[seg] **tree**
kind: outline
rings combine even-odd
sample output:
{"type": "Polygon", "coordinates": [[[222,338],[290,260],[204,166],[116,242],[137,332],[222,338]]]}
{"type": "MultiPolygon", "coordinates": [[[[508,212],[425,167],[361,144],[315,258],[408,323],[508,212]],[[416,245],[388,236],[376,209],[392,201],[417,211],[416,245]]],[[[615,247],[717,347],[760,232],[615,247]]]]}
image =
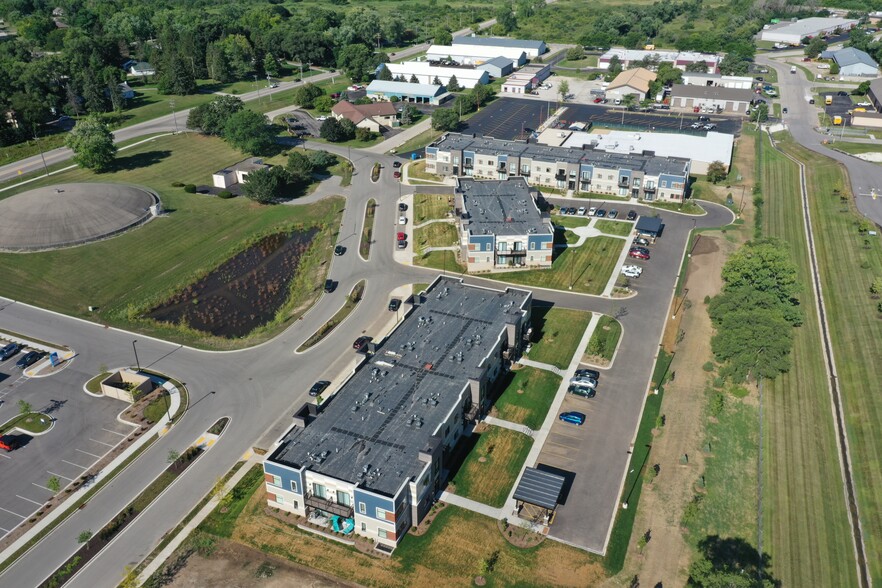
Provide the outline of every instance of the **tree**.
{"type": "Polygon", "coordinates": [[[558,86],[558,92],[562,101],[566,101],[567,97],[569,94],[569,85],[567,80],[562,80],[558,86]]]}
{"type": "Polygon", "coordinates": [[[492,97],[493,91],[488,86],[479,83],[474,86],[470,93],[470,95],[475,104],[478,109],[492,97]]]}
{"type": "Polygon", "coordinates": [[[503,5],[498,10],[496,14],[496,18],[498,26],[502,34],[507,34],[517,28],[517,20],[510,6],[511,5],[503,5]]]}
{"type": "Polygon", "coordinates": [[[419,81],[415,74],[412,74],[409,80],[409,84],[410,83],[416,84],[420,82],[419,81]]]}
{"type": "Polygon", "coordinates": [[[797,269],[784,246],[781,242],[775,239],[761,239],[746,244],[730,256],[723,268],[722,275],[726,288],[736,288],[746,285],[758,290],[771,292],[783,303],[795,305],[799,303],[798,295],[803,289],[798,279],[797,269]]]}
{"type": "Polygon", "coordinates": [[[459,84],[457,79],[455,75],[451,75],[450,79],[448,81],[446,89],[450,92],[457,92],[462,90],[462,88],[459,84]]]}
{"type": "Polygon", "coordinates": [[[823,37],[818,36],[811,39],[810,41],[806,46],[804,51],[806,56],[813,59],[817,58],[827,47],[827,44],[823,37]]]}
{"type": "Polygon", "coordinates": [[[566,54],[566,59],[570,61],[576,61],[581,60],[584,56],[584,48],[581,46],[577,46],[569,49],[566,54]]]}
{"type": "Polygon", "coordinates": [[[326,95],[318,96],[314,101],[314,107],[317,111],[325,113],[330,113],[334,105],[334,101],[330,96],[326,95]]]}
{"type": "Polygon", "coordinates": [[[851,95],[865,95],[868,93],[870,86],[870,81],[864,81],[859,84],[856,88],[851,91],[851,95]]]}
{"type": "Polygon", "coordinates": [[[435,31],[434,36],[434,44],[438,45],[447,46],[452,45],[452,37],[451,33],[448,29],[444,28],[440,28],[435,31]]]}
{"type": "Polygon", "coordinates": [[[377,75],[377,79],[385,81],[392,81],[393,77],[388,67],[384,66],[380,68],[380,69],[377,75]]]}
{"type": "Polygon", "coordinates": [[[200,130],[203,134],[219,136],[223,134],[227,122],[232,115],[243,109],[243,103],[238,97],[227,95],[215,97],[211,102],[197,106],[190,110],[187,121],[187,128],[194,130],[200,130]]]}
{"type": "Polygon", "coordinates": [[[331,142],[338,142],[344,140],[342,137],[342,132],[339,121],[333,117],[328,117],[322,124],[320,128],[320,137],[331,142]]]}
{"type": "Polygon", "coordinates": [[[727,172],[725,164],[721,160],[717,160],[710,163],[707,170],[707,180],[715,184],[723,180],[727,177],[727,172]]]}
{"type": "Polygon", "coordinates": [[[840,66],[835,61],[830,64],[830,70],[829,70],[831,75],[838,75],[840,72],[840,66]]]}
{"type": "Polygon", "coordinates": [[[432,84],[439,86],[442,85],[437,75],[433,78],[432,84]]]}
{"type": "Polygon", "coordinates": [[[764,378],[774,378],[780,373],[787,373],[790,368],[790,353],[793,341],[792,327],[778,310],[760,309],[742,309],[724,315],[718,323],[717,330],[711,340],[711,348],[718,362],[726,363],[719,373],[736,381],[743,381],[750,375],[757,379],[764,378]]]}
{"type": "Polygon", "coordinates": [[[882,277],[877,277],[873,279],[870,288],[871,295],[872,294],[877,297],[882,294],[882,277]]]}
{"type": "Polygon", "coordinates": [[[274,134],[265,115],[249,110],[240,110],[229,117],[224,128],[223,137],[230,145],[245,153],[256,155],[265,154],[271,150],[275,143],[274,134]]]}
{"type": "Polygon", "coordinates": [[[252,171],[246,176],[245,181],[242,186],[244,195],[250,199],[263,204],[268,204],[273,203],[281,197],[283,189],[287,182],[287,175],[284,169],[278,166],[274,166],[270,168],[263,168],[252,171]]]}
{"type": "Polygon", "coordinates": [[[764,102],[760,102],[751,112],[750,119],[752,121],[761,123],[766,121],[768,118],[768,104],[764,102]]]}
{"type": "Polygon", "coordinates": [[[373,56],[370,49],[362,44],[349,44],[341,49],[338,56],[337,65],[353,82],[361,82],[366,81],[372,68],[373,56]]]}
{"type": "Polygon", "coordinates": [[[206,66],[209,77],[223,83],[227,83],[234,80],[233,71],[226,53],[221,45],[217,43],[211,43],[206,50],[206,66]]]}
{"type": "Polygon", "coordinates": [[[357,127],[355,131],[355,139],[359,141],[366,142],[373,140],[376,136],[374,132],[367,128],[357,127]]]}
{"type": "Polygon", "coordinates": [[[186,95],[195,93],[197,90],[196,80],[191,67],[180,54],[173,54],[161,68],[157,89],[162,94],[186,95]]]}
{"type": "Polygon", "coordinates": [[[330,153],[324,150],[310,150],[307,155],[314,171],[318,172],[325,171],[331,166],[338,162],[337,156],[330,153]]]}
{"type": "Polygon", "coordinates": [[[617,75],[623,71],[623,66],[621,60],[618,55],[614,55],[609,59],[608,70],[608,76],[607,76],[610,80],[615,78],[617,75]]]}
{"type": "Polygon", "coordinates": [[[759,554],[755,548],[741,538],[721,538],[717,536],[708,536],[697,544],[701,555],[692,564],[689,569],[688,585],[697,588],[772,588],[779,583],[766,571],[771,568],[768,554],[759,554]]]}
{"type": "Polygon", "coordinates": [[[99,173],[107,170],[113,162],[117,149],[113,141],[113,137],[106,124],[100,116],[94,114],[80,120],[70,132],[65,144],[74,152],[73,160],[80,166],[99,173]]]}
{"type": "Polygon", "coordinates": [[[264,57],[263,63],[263,67],[266,75],[273,77],[278,77],[280,74],[280,69],[279,64],[275,57],[270,53],[266,53],[264,57]]]}
{"type": "Polygon", "coordinates": [[[217,501],[219,506],[223,509],[228,508],[234,499],[233,494],[229,491],[223,478],[218,478],[212,490],[212,495],[217,501]]]}
{"type": "Polygon", "coordinates": [[[176,462],[180,457],[180,453],[178,451],[174,450],[169,450],[167,456],[167,462],[168,464],[172,464],[176,462]]]}
{"type": "Polygon", "coordinates": [[[697,62],[692,62],[686,65],[685,71],[691,73],[707,73],[708,68],[705,62],[701,61],[695,61],[697,62]]]}
{"type": "Polygon", "coordinates": [[[77,541],[78,544],[84,544],[88,542],[92,538],[93,534],[91,530],[85,530],[78,534],[77,541]]]}
{"type": "Polygon", "coordinates": [[[448,108],[437,108],[432,114],[432,127],[434,130],[447,131],[452,131],[456,129],[459,123],[459,116],[455,110],[448,108]]]}
{"type": "Polygon", "coordinates": [[[314,165],[308,156],[298,151],[291,151],[289,154],[286,169],[289,175],[291,183],[306,183],[311,181],[314,165]]]}
{"type": "Polygon", "coordinates": [[[728,53],[720,62],[720,72],[724,75],[734,75],[741,76],[747,74],[750,63],[749,60],[745,59],[740,55],[732,53],[728,53]]]}
{"type": "Polygon", "coordinates": [[[24,415],[28,414],[32,412],[32,405],[23,399],[20,399],[18,402],[19,415],[24,415]]]}
{"type": "Polygon", "coordinates": [[[306,109],[313,108],[315,99],[324,94],[324,90],[320,87],[312,83],[308,83],[297,88],[292,95],[293,102],[301,107],[306,109]]]}
{"type": "Polygon", "coordinates": [[[48,480],[46,484],[47,489],[54,493],[59,493],[61,486],[59,478],[53,474],[48,480]]]}

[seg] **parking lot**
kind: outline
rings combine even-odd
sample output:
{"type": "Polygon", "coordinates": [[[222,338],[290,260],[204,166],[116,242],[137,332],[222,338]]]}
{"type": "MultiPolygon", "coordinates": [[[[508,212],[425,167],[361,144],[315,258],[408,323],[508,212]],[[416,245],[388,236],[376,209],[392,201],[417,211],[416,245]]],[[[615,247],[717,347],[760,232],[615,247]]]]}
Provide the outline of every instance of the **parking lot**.
{"type": "Polygon", "coordinates": [[[836,116],[842,116],[845,125],[850,124],[850,116],[849,111],[855,108],[850,96],[840,96],[835,92],[826,92],[821,95],[821,104],[826,114],[831,117],[836,116]],[[825,100],[828,95],[832,100],[832,104],[826,106],[825,100]]]}
{"type": "Polygon", "coordinates": [[[88,468],[125,438],[135,427],[116,420],[117,415],[128,406],[122,401],[89,396],[83,390],[83,384],[94,375],[82,370],[86,367],[74,359],[63,369],[49,376],[28,377],[15,365],[20,353],[0,363],[0,422],[5,423],[19,414],[18,401],[25,400],[35,412],[41,412],[54,421],[53,426],[43,434],[33,435],[12,431],[22,445],[10,452],[0,450],[0,464],[3,474],[0,484],[0,537],[4,536],[39,509],[54,494],[46,486],[52,476],[59,478],[61,488],[78,479],[88,468]]]}
{"type": "MultiPolygon", "coordinates": [[[[484,108],[465,123],[463,131],[505,140],[523,138],[556,111],[557,103],[536,100],[513,98],[499,98],[484,108]]],[[[624,127],[630,129],[675,131],[696,134],[705,134],[704,130],[694,130],[689,127],[698,117],[689,113],[650,113],[632,112],[619,108],[597,105],[566,103],[566,109],[560,118],[563,128],[577,122],[591,123],[614,128],[624,127]]],[[[717,125],[716,131],[725,133],[738,134],[743,118],[711,115],[710,121],[717,125]]]]}

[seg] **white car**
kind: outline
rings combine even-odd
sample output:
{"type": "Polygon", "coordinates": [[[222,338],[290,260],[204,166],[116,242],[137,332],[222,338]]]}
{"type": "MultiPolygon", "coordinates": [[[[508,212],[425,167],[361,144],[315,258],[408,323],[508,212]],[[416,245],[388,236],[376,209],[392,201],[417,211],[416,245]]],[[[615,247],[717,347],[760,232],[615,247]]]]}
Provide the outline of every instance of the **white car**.
{"type": "Polygon", "coordinates": [[[583,216],[586,214],[586,208],[584,207],[580,207],[577,212],[578,215],[583,216]]]}
{"type": "Polygon", "coordinates": [[[856,104],[859,107],[869,107],[873,105],[869,102],[861,102],[856,104]]]}
{"type": "Polygon", "coordinates": [[[642,273],[643,269],[642,267],[632,264],[626,264],[622,266],[622,272],[628,271],[633,272],[642,273]]]}
{"type": "Polygon", "coordinates": [[[404,225],[407,223],[407,219],[405,215],[401,215],[399,218],[399,224],[404,225]]]}
{"type": "Polygon", "coordinates": [[[588,211],[588,215],[591,216],[595,216],[597,209],[596,207],[590,207],[588,211]]]}
{"type": "Polygon", "coordinates": [[[630,278],[639,278],[641,274],[641,272],[634,271],[623,267],[621,272],[625,277],[630,278]]]}
{"type": "Polygon", "coordinates": [[[315,119],[320,122],[327,120],[327,116],[323,115],[320,116],[315,119]]]}

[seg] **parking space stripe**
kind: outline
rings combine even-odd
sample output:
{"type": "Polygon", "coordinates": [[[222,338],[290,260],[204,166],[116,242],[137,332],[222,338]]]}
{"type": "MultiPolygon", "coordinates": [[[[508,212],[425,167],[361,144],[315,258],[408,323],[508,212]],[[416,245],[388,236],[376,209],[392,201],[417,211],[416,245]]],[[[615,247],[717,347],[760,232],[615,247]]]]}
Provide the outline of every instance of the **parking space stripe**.
{"type": "Polygon", "coordinates": [[[16,495],[16,497],[32,503],[38,506],[42,506],[43,503],[38,502],[22,496],[18,495],[16,495]]]}
{"type": "Polygon", "coordinates": [[[62,459],[61,461],[70,465],[72,465],[83,470],[87,468],[89,466],[82,466],[78,464],[62,459]]]}
{"type": "Polygon", "coordinates": [[[38,488],[42,489],[42,490],[51,492],[45,486],[32,482],[32,485],[36,486],[38,488]]]}
{"type": "Polygon", "coordinates": [[[69,481],[73,481],[73,479],[53,472],[48,470],[47,469],[47,473],[51,474],[51,475],[59,477],[69,481]]]}
{"type": "Polygon", "coordinates": [[[99,459],[102,457],[99,455],[93,454],[82,450],[77,448],[75,451],[91,456],[97,459],[99,459]]]}
{"type": "Polygon", "coordinates": [[[112,448],[114,447],[114,445],[91,438],[89,438],[89,440],[106,446],[112,448]]]}
{"type": "Polygon", "coordinates": [[[28,518],[26,516],[20,515],[19,514],[4,508],[0,507],[0,510],[21,518],[22,519],[28,518]]]}
{"type": "Polygon", "coordinates": [[[122,437],[126,437],[127,435],[123,433],[119,433],[119,432],[108,429],[102,427],[102,430],[118,435],[122,437]]]}
{"type": "Polygon", "coordinates": [[[2,531],[8,534],[8,533],[12,532],[11,531],[4,528],[0,527],[0,531],[2,531]]]}
{"type": "Polygon", "coordinates": [[[0,454],[0,458],[1,457],[8,459],[12,459],[11,457],[3,454],[0,454]]]}

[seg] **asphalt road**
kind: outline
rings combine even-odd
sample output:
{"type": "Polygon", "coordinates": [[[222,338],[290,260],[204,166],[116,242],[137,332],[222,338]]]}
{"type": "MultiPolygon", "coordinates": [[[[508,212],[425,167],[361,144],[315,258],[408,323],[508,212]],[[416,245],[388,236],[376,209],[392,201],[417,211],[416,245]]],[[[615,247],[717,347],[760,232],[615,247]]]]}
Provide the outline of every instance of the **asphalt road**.
{"type": "Polygon", "coordinates": [[[778,84],[782,106],[788,107],[788,114],[781,117],[796,142],[811,150],[841,162],[848,170],[849,178],[859,211],[878,225],[882,225],[882,198],[873,199],[870,195],[873,190],[882,195],[882,168],[877,164],[871,163],[831,149],[822,144],[823,140],[834,140],[834,136],[824,134],[818,131],[819,120],[818,113],[824,108],[823,104],[810,105],[803,97],[814,92],[811,88],[830,84],[818,84],[808,81],[799,69],[796,74],[790,74],[790,64],[766,55],[757,55],[757,62],[776,70],[778,74],[778,84]]]}

